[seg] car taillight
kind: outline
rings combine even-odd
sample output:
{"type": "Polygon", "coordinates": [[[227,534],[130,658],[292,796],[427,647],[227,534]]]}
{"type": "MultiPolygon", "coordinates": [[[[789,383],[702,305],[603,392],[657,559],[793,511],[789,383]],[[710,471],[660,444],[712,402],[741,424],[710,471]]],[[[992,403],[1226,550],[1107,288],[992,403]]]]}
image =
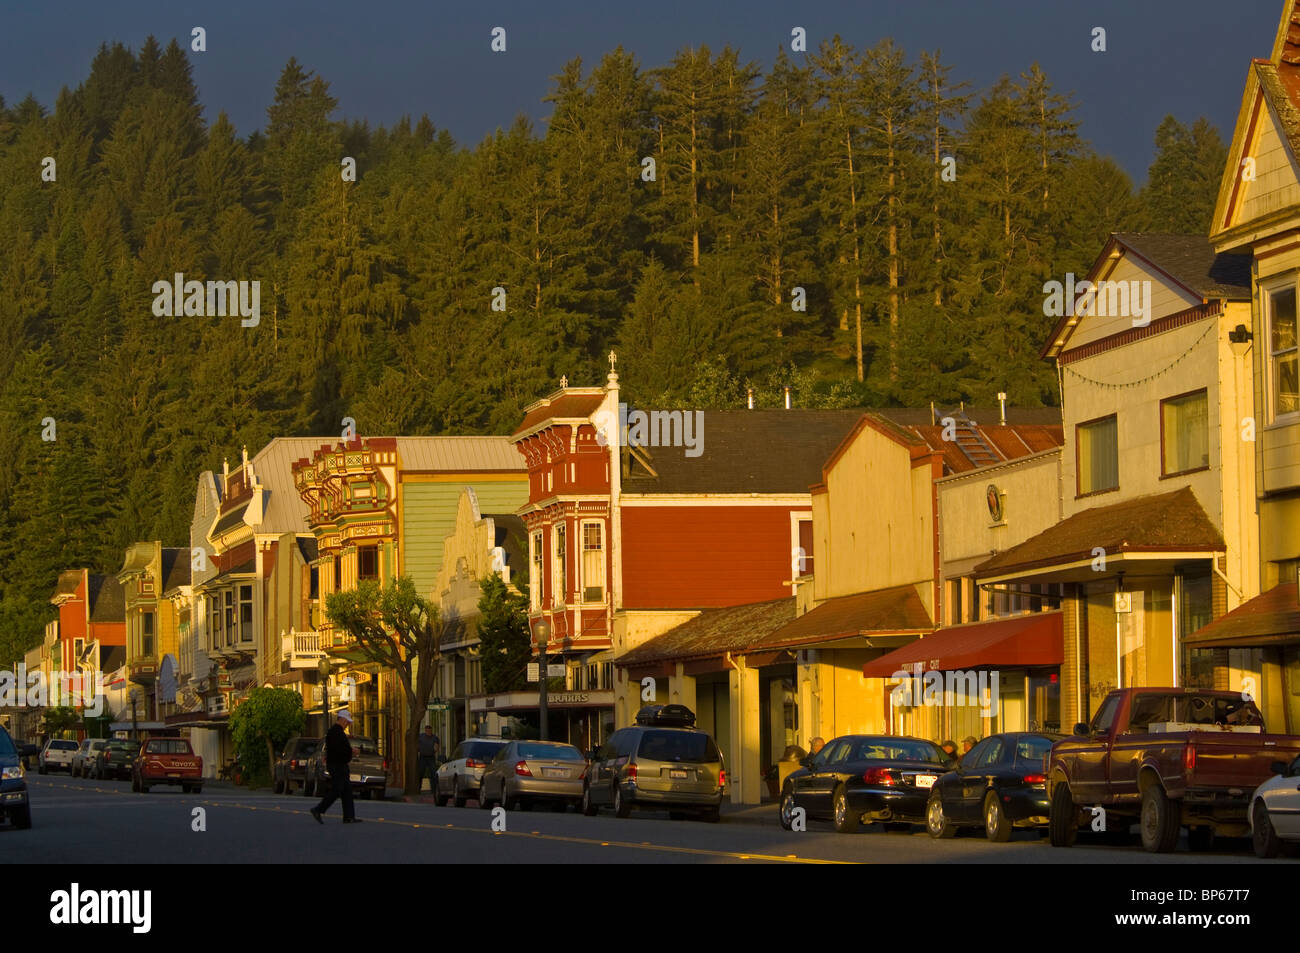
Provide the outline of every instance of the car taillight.
{"type": "Polygon", "coordinates": [[[1185,772],[1190,773],[1194,770],[1196,759],[1196,753],[1194,745],[1188,744],[1184,751],[1183,761],[1185,772]]]}
{"type": "Polygon", "coordinates": [[[465,768],[476,768],[485,767],[485,763],[476,760],[472,758],[467,758],[465,762],[465,768]]]}
{"type": "Polygon", "coordinates": [[[292,759],[290,763],[291,769],[296,769],[299,767],[299,763],[297,759],[292,759]]]}
{"type": "Polygon", "coordinates": [[[517,761],[513,769],[518,776],[532,777],[531,771],[529,770],[526,761],[517,761]]]}
{"type": "Polygon", "coordinates": [[[720,787],[725,786],[726,784],[726,774],[725,769],[719,769],[719,778],[718,783],[720,787]]]}
{"type": "Polygon", "coordinates": [[[389,769],[389,760],[386,758],[384,758],[382,764],[383,770],[387,773],[389,769]]]}
{"type": "Polygon", "coordinates": [[[626,775],[627,779],[633,781],[637,780],[637,765],[634,763],[628,763],[626,770],[626,775]]]}
{"type": "Polygon", "coordinates": [[[894,786],[897,782],[888,768],[871,768],[864,772],[863,779],[864,783],[888,786],[894,786]]]}
{"type": "Polygon", "coordinates": [[[1024,776],[1023,781],[1027,784],[1038,784],[1045,783],[1046,779],[1045,774],[1030,774],[1024,776]]]}

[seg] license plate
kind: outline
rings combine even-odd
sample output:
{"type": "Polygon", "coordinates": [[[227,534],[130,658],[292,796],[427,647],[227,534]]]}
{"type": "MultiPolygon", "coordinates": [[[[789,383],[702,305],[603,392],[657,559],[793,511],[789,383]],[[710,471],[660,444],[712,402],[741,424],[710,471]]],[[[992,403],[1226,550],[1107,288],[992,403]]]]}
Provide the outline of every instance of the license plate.
{"type": "Polygon", "coordinates": [[[937,779],[937,775],[917,775],[914,780],[915,786],[922,788],[931,788],[937,779]]]}
{"type": "Polygon", "coordinates": [[[568,778],[568,772],[566,769],[558,768],[543,768],[543,776],[547,777],[568,778]]]}
{"type": "Polygon", "coordinates": [[[179,772],[168,772],[166,777],[173,778],[179,778],[180,776],[179,772]]]}
{"type": "Polygon", "coordinates": [[[670,769],[669,773],[670,779],[685,779],[689,776],[687,770],[683,769],[670,769]]]}
{"type": "Polygon", "coordinates": [[[358,774],[352,774],[349,778],[351,782],[360,782],[362,777],[358,774]]]}

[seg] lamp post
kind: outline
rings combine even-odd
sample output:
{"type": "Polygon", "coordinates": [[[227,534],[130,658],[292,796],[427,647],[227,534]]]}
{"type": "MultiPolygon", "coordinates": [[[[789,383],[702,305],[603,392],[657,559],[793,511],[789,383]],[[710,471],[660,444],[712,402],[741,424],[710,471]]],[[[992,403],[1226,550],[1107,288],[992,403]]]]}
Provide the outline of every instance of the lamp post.
{"type": "Polygon", "coordinates": [[[551,631],[551,627],[545,619],[540,619],[535,629],[539,650],[539,738],[543,741],[548,740],[547,675],[547,645],[551,631]]]}
{"type": "Polygon", "coordinates": [[[133,740],[138,740],[137,703],[139,695],[138,691],[133,687],[128,694],[131,702],[132,712],[132,736],[133,740]]]}
{"type": "Polygon", "coordinates": [[[328,698],[328,679],[331,667],[328,657],[322,656],[318,662],[318,670],[321,676],[322,721],[323,733],[329,732],[328,698]]]}

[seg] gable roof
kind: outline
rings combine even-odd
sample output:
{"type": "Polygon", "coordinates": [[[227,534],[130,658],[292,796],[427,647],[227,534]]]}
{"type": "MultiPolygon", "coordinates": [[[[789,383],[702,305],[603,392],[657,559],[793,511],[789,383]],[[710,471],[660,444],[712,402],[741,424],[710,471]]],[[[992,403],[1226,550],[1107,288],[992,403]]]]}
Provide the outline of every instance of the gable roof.
{"type": "Polygon", "coordinates": [[[91,622],[125,622],[125,590],[115,575],[99,574],[88,574],[88,597],[90,604],[89,618],[91,622]]]}

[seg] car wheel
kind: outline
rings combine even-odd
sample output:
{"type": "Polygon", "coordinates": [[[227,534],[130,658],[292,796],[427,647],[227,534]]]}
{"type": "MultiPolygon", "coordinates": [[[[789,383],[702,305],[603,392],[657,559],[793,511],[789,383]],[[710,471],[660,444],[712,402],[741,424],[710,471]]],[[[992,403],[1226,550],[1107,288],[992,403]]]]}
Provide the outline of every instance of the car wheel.
{"type": "Polygon", "coordinates": [[[310,776],[305,774],[303,784],[303,795],[306,797],[313,797],[315,794],[315,786],[310,776]]]}
{"type": "Polygon", "coordinates": [[[1204,852],[1212,849],[1215,841],[1215,834],[1213,826],[1206,826],[1189,827],[1188,836],[1189,849],[1198,852],[1204,852]]]}
{"type": "Polygon", "coordinates": [[[589,817],[596,816],[598,812],[598,806],[594,804],[591,798],[589,786],[584,786],[580,808],[582,815],[589,817]]]}
{"type": "Polygon", "coordinates": [[[140,787],[140,793],[149,793],[151,785],[146,783],[141,778],[140,787]]]}
{"type": "Polygon", "coordinates": [[[138,776],[132,774],[132,792],[140,792],[140,782],[138,776]]]}
{"type": "Polygon", "coordinates": [[[613,796],[613,806],[616,817],[622,818],[626,818],[630,815],[631,809],[631,803],[624,796],[621,787],[616,783],[614,787],[613,796]]]}
{"type": "Polygon", "coordinates": [[[441,807],[446,806],[449,800],[449,796],[441,794],[439,782],[435,779],[433,792],[435,805],[441,807]]]}
{"type": "Polygon", "coordinates": [[[464,808],[467,798],[463,793],[461,788],[459,776],[455,776],[453,783],[453,791],[452,802],[456,808],[464,808]]]}
{"type": "Polygon", "coordinates": [[[779,813],[781,825],[785,830],[793,830],[793,826],[794,820],[796,804],[792,788],[788,784],[782,795],[779,809],[779,813]]]}
{"type": "Polygon", "coordinates": [[[1049,841],[1053,847],[1070,847],[1075,843],[1078,831],[1078,814],[1067,784],[1059,782],[1053,790],[1051,801],[1049,821],[1049,841]]]}
{"type": "Polygon", "coordinates": [[[832,810],[835,829],[840,833],[851,833],[857,830],[860,825],[860,817],[852,813],[848,804],[846,790],[842,783],[836,787],[832,797],[832,810]]]}
{"type": "Polygon", "coordinates": [[[986,797],[984,806],[985,832],[988,840],[1001,843],[1009,841],[1012,833],[1012,824],[1005,814],[1000,798],[996,791],[991,791],[986,797]]]}
{"type": "Polygon", "coordinates": [[[12,809],[10,816],[11,821],[14,827],[18,829],[30,829],[32,825],[31,819],[30,804],[19,808],[12,809]]]}
{"type": "Polygon", "coordinates": [[[1140,829],[1143,846],[1149,852],[1167,853],[1174,850],[1180,829],[1178,805],[1170,801],[1160,784],[1152,783],[1142,792],[1141,803],[1140,829]]]}
{"type": "Polygon", "coordinates": [[[481,779],[479,786],[477,799],[480,809],[487,809],[493,804],[489,798],[486,790],[487,786],[486,779],[481,779]]]}
{"type": "Polygon", "coordinates": [[[1252,840],[1255,853],[1260,858],[1270,858],[1277,857],[1282,845],[1270,821],[1266,805],[1262,799],[1257,799],[1252,808],[1252,840]]]}
{"type": "Polygon", "coordinates": [[[926,830],[933,839],[949,839],[957,835],[958,829],[947,817],[943,809],[941,797],[937,791],[932,793],[927,803],[926,818],[926,830]]]}

